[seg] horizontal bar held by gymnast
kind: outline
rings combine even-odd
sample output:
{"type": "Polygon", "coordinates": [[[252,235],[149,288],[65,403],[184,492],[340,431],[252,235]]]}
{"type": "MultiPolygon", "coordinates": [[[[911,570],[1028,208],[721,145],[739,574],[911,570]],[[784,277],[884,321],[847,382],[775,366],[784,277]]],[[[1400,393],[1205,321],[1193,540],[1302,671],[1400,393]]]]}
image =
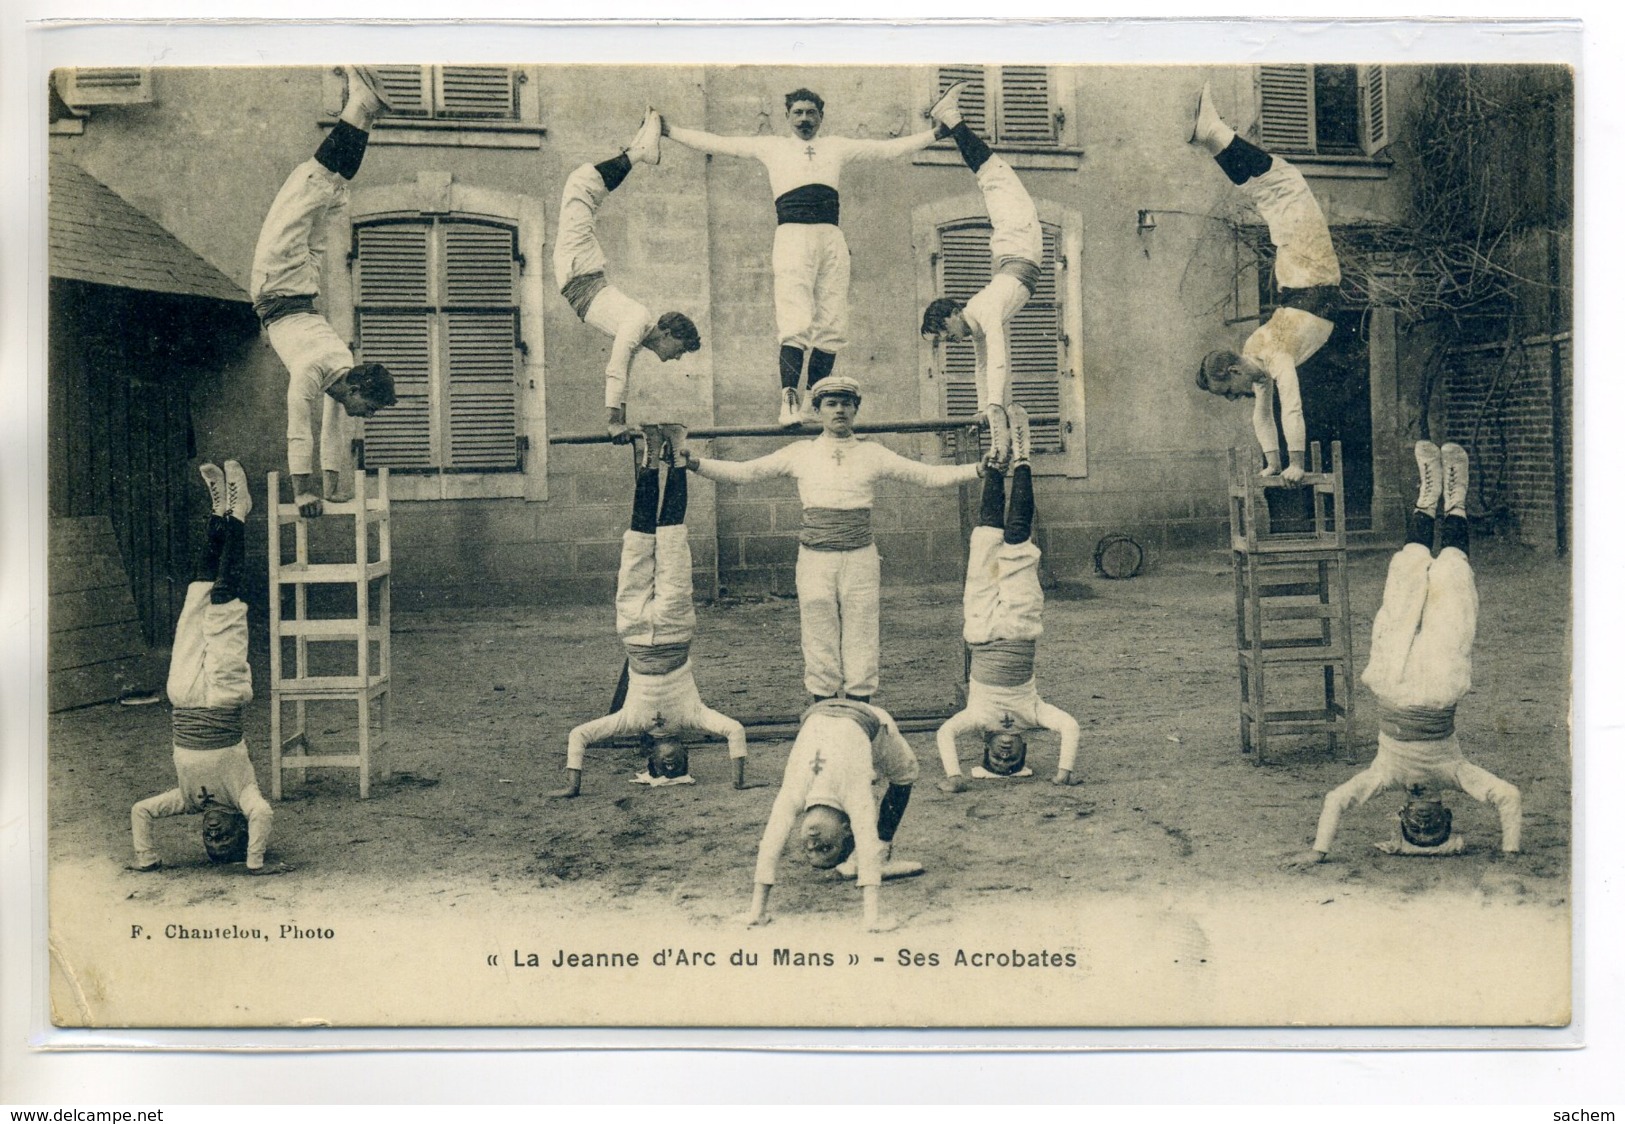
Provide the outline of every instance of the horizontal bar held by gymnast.
{"type": "MultiPolygon", "coordinates": [[[[975,427],[980,423],[967,419],[937,419],[855,424],[854,432],[862,434],[877,433],[945,432],[975,427]]],[[[686,436],[691,439],[703,439],[723,437],[801,437],[814,435],[812,428],[789,428],[764,425],[702,428],[689,430],[686,436]]],[[[549,438],[549,445],[574,445],[610,443],[610,437],[605,432],[559,434],[549,438]]],[[[1055,424],[1060,422],[1059,415],[1035,415],[1029,418],[1032,425],[1055,424]]]]}

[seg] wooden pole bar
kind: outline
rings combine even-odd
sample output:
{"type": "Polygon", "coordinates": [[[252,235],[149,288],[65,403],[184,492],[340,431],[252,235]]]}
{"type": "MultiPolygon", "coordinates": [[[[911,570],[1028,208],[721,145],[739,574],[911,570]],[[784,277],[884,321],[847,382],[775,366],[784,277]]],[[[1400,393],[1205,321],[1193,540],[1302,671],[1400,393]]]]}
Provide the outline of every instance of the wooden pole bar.
{"type": "MultiPolygon", "coordinates": [[[[861,434],[888,433],[945,432],[977,427],[978,423],[969,418],[961,419],[934,419],[890,422],[854,425],[854,432],[861,434]]],[[[686,436],[690,439],[701,439],[731,437],[802,437],[816,435],[817,429],[797,427],[792,429],[776,426],[733,426],[689,430],[686,436]]],[[[611,443],[606,432],[559,434],[549,438],[549,445],[578,445],[611,443]]],[[[1029,418],[1032,425],[1060,423],[1059,415],[1036,415],[1029,418]]]]}

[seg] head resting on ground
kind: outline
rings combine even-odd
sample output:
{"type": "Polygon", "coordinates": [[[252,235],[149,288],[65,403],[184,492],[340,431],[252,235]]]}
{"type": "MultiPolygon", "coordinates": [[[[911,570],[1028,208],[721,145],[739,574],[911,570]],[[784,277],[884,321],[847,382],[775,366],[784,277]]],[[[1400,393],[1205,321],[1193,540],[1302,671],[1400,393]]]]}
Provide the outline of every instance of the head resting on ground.
{"type": "Polygon", "coordinates": [[[830,869],[845,861],[852,853],[855,843],[849,818],[845,812],[828,805],[809,806],[802,819],[799,833],[804,853],[810,865],[817,869],[830,869]]]}

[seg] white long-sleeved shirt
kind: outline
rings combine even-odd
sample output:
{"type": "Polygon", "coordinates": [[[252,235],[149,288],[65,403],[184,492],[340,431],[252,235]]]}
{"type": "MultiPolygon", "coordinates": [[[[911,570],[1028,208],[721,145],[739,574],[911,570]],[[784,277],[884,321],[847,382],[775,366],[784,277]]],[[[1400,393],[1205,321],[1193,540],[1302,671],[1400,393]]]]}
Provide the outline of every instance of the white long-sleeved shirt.
{"type": "Polygon", "coordinates": [[[1281,432],[1289,452],[1301,453],[1307,448],[1306,431],[1296,366],[1312,356],[1325,341],[1324,333],[1312,347],[1304,347],[1306,333],[1301,329],[1312,326],[1299,323],[1300,317],[1322,327],[1326,322],[1301,309],[1282,308],[1276,310],[1268,321],[1252,333],[1243,347],[1242,356],[1260,365],[1269,376],[1269,381],[1255,388],[1253,428],[1262,449],[1268,452],[1278,448],[1275,422],[1272,409],[1272,395],[1280,397],[1281,432]]]}
{"type": "Polygon", "coordinates": [[[740,462],[703,458],[696,469],[701,476],[724,483],[746,484],[774,477],[793,477],[797,482],[799,498],[804,508],[853,510],[873,507],[875,484],[882,479],[894,479],[923,486],[952,486],[977,478],[977,464],[929,466],[906,458],[880,444],[856,437],[834,438],[826,432],[813,439],[794,442],[762,457],[740,462]]]}
{"type": "Polygon", "coordinates": [[[878,812],[871,786],[877,774],[891,784],[910,786],[918,779],[918,760],[890,714],[878,707],[869,706],[880,726],[872,742],[860,723],[848,717],[815,712],[806,716],[786,763],[784,778],[759,847],[755,876],[756,884],[771,885],[776,881],[778,861],[800,813],[816,805],[830,806],[847,814],[853,834],[858,886],[879,886],[882,874],[882,845],[878,833],[878,812]]]}
{"type": "Polygon", "coordinates": [[[605,370],[605,406],[610,409],[624,407],[627,403],[632,369],[644,340],[655,327],[656,319],[649,309],[611,285],[599,291],[589,307],[584,322],[611,337],[613,342],[605,370]]]}
{"type": "Polygon", "coordinates": [[[693,676],[692,663],[684,663],[681,667],[663,675],[647,675],[629,671],[627,693],[622,709],[575,727],[568,737],[567,768],[582,769],[587,746],[618,736],[653,731],[657,726],[670,731],[695,730],[727,738],[730,758],[746,757],[746,738],[744,728],[739,722],[708,707],[703,703],[693,676]]]}
{"type": "Polygon", "coordinates": [[[790,136],[723,136],[669,125],[669,138],[687,147],[710,154],[755,158],[767,168],[773,198],[777,199],[790,191],[813,184],[822,185],[838,190],[841,171],[848,162],[900,158],[928,147],[936,138],[932,131],[885,140],[859,139],[835,136],[816,136],[809,142],[790,136]]]}
{"type": "Polygon", "coordinates": [[[1036,689],[1036,679],[1015,687],[1002,687],[981,683],[972,678],[967,685],[967,706],[948,720],[936,733],[937,746],[946,776],[959,776],[961,771],[955,738],[963,733],[981,733],[990,729],[1005,729],[1005,718],[1010,718],[1012,730],[1043,728],[1061,733],[1061,743],[1057,768],[1069,771],[1074,770],[1079,740],[1079,725],[1070,714],[1042,700],[1036,689]]]}

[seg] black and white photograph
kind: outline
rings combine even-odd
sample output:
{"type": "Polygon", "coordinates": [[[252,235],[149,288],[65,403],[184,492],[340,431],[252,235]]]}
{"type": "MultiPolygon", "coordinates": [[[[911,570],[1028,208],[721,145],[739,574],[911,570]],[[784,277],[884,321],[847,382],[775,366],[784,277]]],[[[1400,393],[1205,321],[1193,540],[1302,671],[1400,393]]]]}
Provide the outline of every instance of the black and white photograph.
{"type": "Polygon", "coordinates": [[[1045,61],[588,63],[357,58],[318,65],[55,66],[48,77],[44,412],[48,563],[42,732],[51,1023],[58,1027],[1569,1027],[1574,1016],[1575,261],[1576,71],[1565,61],[1097,63],[1070,41],[1045,61]]]}

